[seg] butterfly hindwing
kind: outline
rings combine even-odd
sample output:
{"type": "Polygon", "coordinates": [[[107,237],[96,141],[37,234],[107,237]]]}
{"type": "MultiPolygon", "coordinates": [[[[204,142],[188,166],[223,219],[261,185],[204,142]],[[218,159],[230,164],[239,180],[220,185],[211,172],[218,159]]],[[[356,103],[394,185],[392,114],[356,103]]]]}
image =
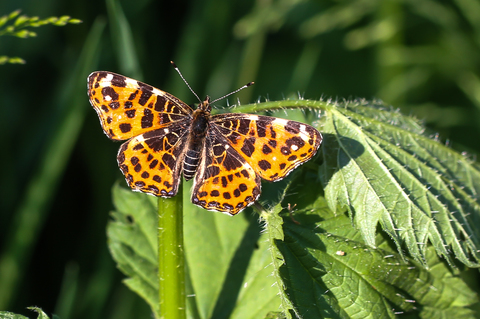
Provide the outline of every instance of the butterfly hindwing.
{"type": "Polygon", "coordinates": [[[162,91],[144,83],[115,73],[103,71],[93,72],[88,78],[88,93],[90,102],[98,114],[104,133],[110,138],[114,140],[124,140],[171,124],[180,121],[187,119],[193,111],[189,106],[169,93],[162,91]]]}
{"type": "Polygon", "coordinates": [[[312,158],[316,153],[322,141],[322,136],[315,128],[299,122],[272,117],[247,114],[232,113],[216,115],[212,117],[211,125],[216,127],[220,132],[229,141],[229,145],[235,149],[250,165],[261,178],[270,181],[278,181],[285,177],[295,168],[312,158]]]}
{"type": "Polygon", "coordinates": [[[261,182],[259,177],[251,166],[234,150],[220,133],[215,128],[211,128],[207,136],[203,153],[202,160],[199,166],[195,177],[191,200],[195,204],[209,210],[215,210],[227,213],[232,215],[236,214],[254,202],[260,194],[261,188],[261,182]]]}
{"type": "Polygon", "coordinates": [[[118,153],[117,159],[119,166],[125,177],[128,184],[133,190],[147,193],[158,196],[169,197],[176,195],[181,178],[182,167],[188,128],[188,123],[181,123],[172,130],[166,128],[158,129],[135,137],[124,143],[121,147],[118,153]]]}

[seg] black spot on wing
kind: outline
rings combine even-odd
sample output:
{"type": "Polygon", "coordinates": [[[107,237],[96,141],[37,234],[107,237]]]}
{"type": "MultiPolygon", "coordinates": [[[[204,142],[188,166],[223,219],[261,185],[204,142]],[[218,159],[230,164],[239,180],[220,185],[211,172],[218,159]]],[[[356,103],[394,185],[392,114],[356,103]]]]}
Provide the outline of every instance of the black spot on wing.
{"type": "Polygon", "coordinates": [[[139,104],[143,106],[145,105],[152,95],[153,93],[150,91],[143,91],[138,101],[139,104]]]}
{"type": "Polygon", "coordinates": [[[258,163],[259,167],[263,170],[265,171],[271,168],[271,166],[270,162],[269,162],[265,160],[260,160],[258,163]]]}
{"type": "Polygon", "coordinates": [[[168,154],[170,153],[165,153],[162,157],[163,162],[168,166],[166,167],[168,167],[173,170],[173,169],[175,166],[175,160],[172,155],[168,154]]]}
{"type": "Polygon", "coordinates": [[[160,192],[158,188],[159,187],[157,187],[154,185],[149,185],[147,186],[147,190],[148,190],[156,194],[159,194],[160,192]]]}
{"type": "Polygon", "coordinates": [[[132,128],[131,124],[127,123],[123,123],[119,125],[119,129],[120,129],[122,133],[126,133],[130,131],[132,128]]]}
{"type": "Polygon", "coordinates": [[[222,185],[225,189],[228,185],[228,182],[225,176],[222,176],[221,179],[222,185]]]}
{"type": "Polygon", "coordinates": [[[272,152],[272,149],[266,145],[263,145],[263,146],[262,150],[263,154],[268,154],[272,152]]]}
{"type": "Polygon", "coordinates": [[[286,131],[287,131],[293,134],[298,134],[300,131],[300,127],[301,123],[292,121],[288,121],[284,127],[286,131]]]}
{"type": "Polygon", "coordinates": [[[253,153],[255,150],[254,144],[256,139],[254,138],[256,137],[251,137],[249,138],[244,140],[243,146],[242,146],[241,150],[246,156],[251,157],[253,153]]]}
{"type": "Polygon", "coordinates": [[[144,149],[144,146],[140,143],[139,143],[133,147],[133,150],[137,151],[138,150],[144,149]]]}
{"type": "Polygon", "coordinates": [[[227,152],[227,154],[223,162],[223,165],[225,169],[229,171],[237,168],[242,167],[242,163],[237,159],[231,155],[232,154],[227,152]]]}
{"type": "Polygon", "coordinates": [[[111,82],[113,86],[120,87],[126,87],[125,77],[120,75],[114,74],[111,82]]]}
{"type": "Polygon", "coordinates": [[[166,103],[170,103],[164,98],[165,97],[157,96],[157,99],[155,103],[155,108],[154,106],[155,111],[160,112],[165,112],[166,110],[166,103]]]}
{"type": "Polygon", "coordinates": [[[154,159],[149,165],[150,169],[154,169],[157,165],[158,164],[158,160],[156,159],[154,159]]]}
{"type": "Polygon", "coordinates": [[[134,183],[135,185],[136,186],[140,188],[143,188],[146,184],[142,181],[138,181],[134,183]]]}
{"type": "Polygon", "coordinates": [[[249,130],[250,124],[251,121],[247,119],[241,119],[239,120],[238,121],[238,126],[237,130],[240,134],[245,135],[247,134],[249,130]]]}
{"type": "Polygon", "coordinates": [[[102,90],[102,94],[104,98],[104,100],[118,100],[119,96],[116,92],[112,87],[103,87],[102,90]],[[110,97],[110,99],[106,98],[109,97],[110,97]]]}
{"type": "Polygon", "coordinates": [[[153,87],[149,85],[139,81],[137,81],[137,84],[142,91],[147,91],[151,92],[153,89],[153,87]]]}
{"type": "Polygon", "coordinates": [[[259,120],[256,121],[256,125],[257,133],[259,137],[265,137],[266,135],[266,128],[270,126],[274,119],[275,118],[263,117],[259,117],[259,120]]]}
{"type": "Polygon", "coordinates": [[[289,148],[291,148],[293,144],[294,145],[298,147],[297,149],[299,149],[306,145],[303,139],[297,136],[295,136],[291,138],[286,140],[285,143],[285,145],[289,148]]]}
{"type": "Polygon", "coordinates": [[[128,100],[132,101],[130,100],[134,100],[139,91],[140,90],[136,90],[134,93],[131,93],[128,99],[128,100]]]}
{"type": "Polygon", "coordinates": [[[146,108],[148,109],[144,109],[144,115],[141,119],[141,127],[144,128],[149,128],[153,126],[153,122],[154,116],[153,112],[150,109],[146,108]]]}
{"type": "Polygon", "coordinates": [[[134,166],[137,165],[139,162],[139,158],[135,156],[133,156],[130,160],[133,166],[134,164],[134,166]]]}
{"type": "Polygon", "coordinates": [[[134,118],[135,116],[136,111],[135,109],[132,109],[125,111],[126,116],[129,118],[134,118]]]}
{"type": "Polygon", "coordinates": [[[113,109],[118,109],[120,107],[120,103],[118,101],[114,101],[114,102],[109,103],[110,108],[113,109]]]}
{"type": "Polygon", "coordinates": [[[218,166],[212,165],[208,167],[207,168],[205,172],[205,177],[208,178],[217,176],[220,172],[220,170],[218,166]]]}
{"type": "Polygon", "coordinates": [[[134,171],[138,173],[139,172],[142,170],[142,165],[139,163],[134,166],[134,171]]]}

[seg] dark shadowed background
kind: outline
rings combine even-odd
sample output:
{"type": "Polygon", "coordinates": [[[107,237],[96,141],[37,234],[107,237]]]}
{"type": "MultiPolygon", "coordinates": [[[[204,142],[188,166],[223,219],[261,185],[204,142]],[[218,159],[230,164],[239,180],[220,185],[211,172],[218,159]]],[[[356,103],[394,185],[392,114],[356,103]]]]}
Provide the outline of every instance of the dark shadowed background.
{"type": "MultiPolygon", "coordinates": [[[[405,113],[425,120],[431,132],[458,150],[476,154],[480,149],[480,3],[475,0],[453,0],[437,2],[423,0],[384,1],[380,0],[328,1],[287,0],[121,1],[2,0],[0,4],[0,17],[20,8],[23,15],[45,17],[67,15],[82,20],[81,24],[60,27],[48,25],[34,29],[38,37],[23,39],[6,36],[0,37],[0,55],[19,56],[28,63],[0,65],[0,275],[0,309],[33,316],[25,307],[36,305],[63,318],[131,318],[150,315],[148,306],[121,283],[122,275],[115,267],[107,249],[105,229],[112,206],[110,193],[113,183],[124,180],[116,164],[116,154],[120,144],[111,141],[103,134],[97,117],[86,96],[86,77],[94,70],[108,70],[141,80],[173,94],[190,104],[197,102],[169,63],[174,60],[201,99],[207,94],[216,98],[254,80],[255,85],[230,98],[233,105],[238,97],[243,105],[259,100],[293,98],[347,100],[358,98],[380,99],[405,113]]],[[[227,101],[220,101],[218,107],[227,106],[227,101]]]]}

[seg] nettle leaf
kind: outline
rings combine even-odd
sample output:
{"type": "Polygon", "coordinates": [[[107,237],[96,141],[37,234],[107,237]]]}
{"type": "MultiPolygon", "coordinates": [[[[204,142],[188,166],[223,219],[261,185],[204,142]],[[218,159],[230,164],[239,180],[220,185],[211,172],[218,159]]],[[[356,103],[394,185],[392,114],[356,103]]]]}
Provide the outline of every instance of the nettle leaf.
{"type": "Polygon", "coordinates": [[[458,271],[453,271],[446,263],[439,260],[432,245],[425,250],[428,270],[411,258],[406,258],[398,253],[387,236],[381,232],[376,235],[373,248],[364,241],[361,231],[354,228],[346,213],[333,213],[323,196],[321,183],[313,172],[304,169],[287,188],[283,200],[269,211],[262,214],[266,222],[266,230],[273,238],[271,249],[276,270],[277,285],[284,287],[281,297],[288,302],[282,304],[283,310],[289,317],[308,318],[392,318],[399,314],[425,318],[475,318],[475,314],[469,307],[478,302],[478,297],[461,278],[458,271]]]}
{"type": "MultiPolygon", "coordinates": [[[[311,115],[316,112],[306,112],[306,122],[317,126],[324,136],[321,152],[322,165],[319,171],[329,208],[340,213],[346,208],[355,226],[361,233],[367,245],[374,247],[378,223],[391,237],[401,255],[405,250],[418,262],[427,265],[425,257],[429,241],[435,248],[436,252],[454,266],[453,257],[470,267],[479,267],[480,242],[479,238],[480,210],[478,195],[480,191],[480,170],[478,165],[469,159],[444,145],[436,139],[426,135],[424,126],[412,117],[405,116],[379,102],[356,101],[340,103],[306,100],[286,100],[253,104],[237,107],[238,112],[252,112],[296,109],[322,111],[315,119],[322,123],[317,125],[311,115]]],[[[304,166],[315,166],[310,162],[304,166]]]]}
{"type": "Polygon", "coordinates": [[[347,208],[354,223],[368,245],[375,247],[376,227],[378,223],[393,239],[400,254],[404,248],[420,263],[427,265],[425,257],[428,247],[428,241],[432,243],[437,253],[447,259],[453,266],[452,252],[457,259],[469,267],[479,267],[479,249],[480,245],[478,229],[480,208],[478,200],[480,189],[480,172],[477,165],[467,158],[424,134],[424,129],[418,122],[397,112],[389,110],[382,104],[358,101],[325,108],[324,123],[322,130],[324,134],[323,155],[324,162],[321,171],[321,178],[324,184],[327,201],[331,209],[347,208]]]}
{"type": "Polygon", "coordinates": [[[280,303],[278,296],[279,289],[274,285],[275,281],[272,276],[273,270],[267,244],[256,216],[249,208],[240,215],[234,217],[216,212],[209,212],[190,203],[189,192],[186,193],[184,204],[184,217],[185,251],[192,292],[188,292],[190,309],[196,309],[197,318],[263,318],[269,311],[278,311],[280,303]]]}
{"type": "Polygon", "coordinates": [[[143,194],[135,193],[116,184],[113,189],[113,199],[116,210],[111,213],[113,220],[109,222],[107,229],[108,245],[113,258],[117,263],[117,267],[128,277],[123,281],[129,288],[143,298],[155,311],[158,307],[158,282],[157,271],[158,267],[157,256],[156,226],[158,225],[156,214],[156,199],[152,197],[143,194]]]}
{"type": "MultiPolygon", "coordinates": [[[[278,296],[279,289],[275,285],[268,246],[261,232],[261,227],[250,209],[238,216],[232,217],[220,213],[208,212],[189,203],[189,192],[185,192],[184,220],[185,251],[187,267],[187,310],[190,318],[263,318],[270,312],[278,311],[280,303],[278,296]]],[[[113,197],[116,211],[112,213],[113,220],[109,224],[107,230],[110,251],[119,268],[128,278],[124,281],[127,286],[139,295],[155,310],[158,306],[157,243],[156,231],[157,223],[156,197],[135,193],[128,189],[116,185],[113,190],[113,197]]]]}

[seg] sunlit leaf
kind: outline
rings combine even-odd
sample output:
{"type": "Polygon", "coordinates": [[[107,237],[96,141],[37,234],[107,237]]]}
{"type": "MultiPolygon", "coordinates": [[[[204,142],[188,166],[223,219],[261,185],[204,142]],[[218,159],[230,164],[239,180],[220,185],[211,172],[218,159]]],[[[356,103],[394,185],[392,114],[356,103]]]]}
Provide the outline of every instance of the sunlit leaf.
{"type": "Polygon", "coordinates": [[[155,198],[132,192],[115,185],[113,191],[113,198],[116,209],[112,214],[113,220],[108,224],[107,231],[109,248],[113,257],[117,263],[118,268],[128,277],[125,281],[126,285],[140,296],[149,304],[152,309],[157,309],[158,305],[158,282],[156,268],[158,267],[156,258],[157,254],[156,232],[157,218],[156,220],[155,198]]]}
{"type": "MultiPolygon", "coordinates": [[[[185,250],[189,282],[192,291],[187,291],[190,307],[188,311],[197,313],[202,318],[218,317],[239,318],[262,318],[268,313],[279,309],[278,287],[274,286],[273,270],[267,244],[260,234],[261,229],[253,215],[242,215],[233,217],[218,213],[208,212],[189,204],[185,211],[185,250]]],[[[116,186],[113,191],[116,210],[112,214],[113,219],[108,226],[109,247],[118,267],[127,277],[125,284],[144,299],[155,310],[158,302],[157,255],[156,228],[157,222],[156,201],[154,197],[138,193],[116,186]]]]}
{"type": "Polygon", "coordinates": [[[390,244],[390,240],[381,232],[375,236],[376,249],[366,244],[360,231],[355,229],[346,214],[339,212],[335,215],[329,208],[320,190],[321,184],[312,172],[305,172],[290,185],[283,202],[270,212],[270,216],[267,222],[267,232],[282,233],[284,239],[275,240],[271,250],[278,250],[282,263],[278,270],[281,283],[285,288],[284,294],[292,304],[293,313],[302,318],[340,318],[351,317],[392,318],[399,314],[409,314],[422,317],[445,318],[475,318],[475,314],[469,307],[478,302],[478,298],[458,274],[438,259],[432,246],[426,249],[429,270],[411,259],[402,257],[390,244]],[[283,206],[281,221],[274,217],[283,206]],[[285,209],[290,204],[291,210],[285,209]]]}
{"type": "Polygon", "coordinates": [[[452,252],[458,260],[469,266],[479,267],[479,236],[477,228],[480,208],[477,196],[480,191],[480,171],[469,159],[424,134],[420,125],[411,119],[391,110],[387,110],[384,105],[364,102],[354,102],[327,109],[323,129],[325,137],[323,148],[324,163],[321,176],[325,187],[325,195],[331,208],[335,210],[339,206],[347,207],[355,225],[361,232],[367,244],[375,246],[376,225],[379,223],[395,242],[400,253],[405,248],[418,261],[424,264],[428,243],[432,243],[438,253],[452,263],[452,252]]]}

